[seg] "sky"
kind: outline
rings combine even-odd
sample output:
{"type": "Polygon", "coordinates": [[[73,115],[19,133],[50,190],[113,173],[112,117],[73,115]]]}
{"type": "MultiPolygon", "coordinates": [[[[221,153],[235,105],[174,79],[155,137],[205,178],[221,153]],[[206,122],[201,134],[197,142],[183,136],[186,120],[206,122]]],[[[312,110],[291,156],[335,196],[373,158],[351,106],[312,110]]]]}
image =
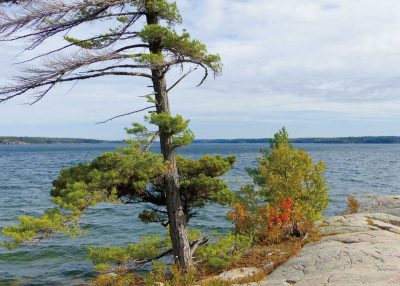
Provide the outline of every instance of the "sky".
{"type": "MultiPolygon", "coordinates": [[[[183,18],[184,26],[193,36],[206,44],[210,52],[219,53],[223,60],[224,68],[222,76],[215,79],[211,78],[201,87],[195,87],[202,74],[191,74],[185,82],[170,93],[172,112],[191,119],[191,128],[198,138],[259,138],[270,137],[284,125],[292,137],[322,137],[400,135],[400,20],[398,16],[400,1],[396,0],[235,0],[177,0],[183,18]]],[[[31,136],[72,137],[106,139],[121,139],[125,137],[123,128],[135,121],[141,121],[143,114],[118,119],[106,124],[96,125],[95,123],[115,115],[148,106],[141,96],[149,92],[146,79],[117,79],[105,78],[81,82],[68,92],[72,85],[60,86],[40,102],[32,106],[23,104],[30,101],[31,97],[22,97],[0,105],[0,136],[31,136]]],[[[23,43],[0,43],[0,84],[5,84],[13,75],[18,74],[18,67],[12,63],[29,57],[30,53],[19,55],[23,43]]],[[[57,46],[58,41],[47,43],[43,49],[57,46]]],[[[175,73],[168,80],[173,83],[175,73]]]]}

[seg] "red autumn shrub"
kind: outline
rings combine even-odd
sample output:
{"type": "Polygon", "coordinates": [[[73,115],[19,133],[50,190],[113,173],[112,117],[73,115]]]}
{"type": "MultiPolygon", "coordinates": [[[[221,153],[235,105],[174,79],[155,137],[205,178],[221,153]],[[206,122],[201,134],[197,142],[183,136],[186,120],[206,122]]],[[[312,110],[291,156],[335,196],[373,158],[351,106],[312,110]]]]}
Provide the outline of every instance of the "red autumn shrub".
{"type": "Polygon", "coordinates": [[[267,205],[260,205],[255,201],[249,203],[249,201],[243,202],[239,202],[233,205],[233,210],[228,212],[228,218],[234,223],[234,231],[237,233],[252,235],[257,241],[264,242],[271,242],[275,243],[280,241],[291,233],[294,225],[301,221],[301,212],[295,208],[294,200],[291,197],[280,200],[277,205],[265,204],[267,205]]]}

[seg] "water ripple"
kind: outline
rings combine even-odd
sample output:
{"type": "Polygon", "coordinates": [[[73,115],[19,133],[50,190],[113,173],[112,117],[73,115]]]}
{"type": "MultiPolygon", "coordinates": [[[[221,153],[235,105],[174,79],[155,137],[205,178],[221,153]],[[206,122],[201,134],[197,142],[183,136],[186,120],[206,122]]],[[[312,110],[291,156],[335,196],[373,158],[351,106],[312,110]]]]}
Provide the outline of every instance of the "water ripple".
{"type": "MultiPolygon", "coordinates": [[[[94,275],[91,263],[86,260],[84,247],[96,245],[123,245],[129,242],[137,241],[139,237],[159,232],[162,228],[157,225],[142,225],[136,217],[143,207],[115,206],[101,204],[88,211],[84,223],[90,230],[89,235],[81,238],[73,239],[62,237],[34,246],[12,251],[0,250],[0,285],[7,285],[55,285],[80,285],[87,279],[94,275]]],[[[0,145],[0,228],[16,222],[16,218],[21,215],[39,215],[46,209],[52,206],[48,193],[52,182],[57,176],[60,169],[71,166],[79,162],[87,161],[104,152],[114,150],[116,144],[98,144],[94,145],[82,144],[61,144],[57,145],[30,145],[12,146],[0,145]]],[[[398,194],[400,187],[399,181],[400,165],[400,145],[345,145],[299,144],[297,146],[311,153],[316,160],[324,160],[327,165],[327,177],[331,200],[327,215],[331,215],[345,208],[347,195],[398,194]]],[[[261,144],[195,144],[180,151],[186,156],[196,159],[205,153],[237,156],[237,164],[224,178],[233,190],[238,190],[240,186],[251,182],[243,168],[256,166],[256,157],[260,149],[266,147],[261,144]]],[[[228,208],[212,205],[199,212],[199,216],[191,221],[192,226],[208,232],[217,231],[227,232],[231,224],[224,217],[228,208]]]]}

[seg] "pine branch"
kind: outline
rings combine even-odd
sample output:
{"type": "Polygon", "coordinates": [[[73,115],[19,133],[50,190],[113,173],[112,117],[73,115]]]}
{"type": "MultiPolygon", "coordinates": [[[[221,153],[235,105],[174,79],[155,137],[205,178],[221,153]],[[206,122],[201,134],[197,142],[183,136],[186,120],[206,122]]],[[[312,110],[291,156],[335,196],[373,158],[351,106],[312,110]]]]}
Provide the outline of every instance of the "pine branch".
{"type": "MultiPolygon", "coordinates": [[[[24,61],[18,62],[15,64],[22,64],[30,62],[40,58],[48,56],[55,53],[60,52],[71,47],[73,47],[88,41],[92,41],[101,39],[105,37],[107,37],[104,35],[99,35],[101,36],[96,36],[91,38],[83,39],[85,40],[80,40],[75,43],[72,43],[46,53],[36,56],[24,61]]],[[[102,49],[116,42],[121,36],[130,35],[136,37],[137,33],[135,32],[126,32],[122,33],[115,33],[106,36],[112,37],[118,37],[118,39],[114,39],[113,41],[110,41],[109,45],[100,47],[102,48],[102,49]]]]}
{"type": "Polygon", "coordinates": [[[43,91],[37,92],[39,100],[45,96],[55,85],[59,83],[100,77],[113,75],[114,76],[134,76],[145,77],[151,79],[151,75],[146,73],[140,72],[114,71],[107,72],[107,71],[90,74],[87,74],[83,71],[76,73],[77,70],[84,68],[96,63],[130,59],[132,55],[123,55],[111,51],[95,54],[86,52],[76,56],[72,59],[69,57],[60,58],[49,60],[45,63],[43,68],[26,68],[21,76],[16,77],[16,83],[13,85],[2,87],[0,90],[0,104],[22,94],[42,88],[47,88],[43,91]]]}
{"type": "Polygon", "coordinates": [[[82,24],[106,18],[114,18],[120,15],[129,15],[133,21],[129,21],[130,25],[137,21],[143,14],[141,10],[113,13],[111,9],[119,7],[126,9],[126,4],[130,4],[131,0],[96,1],[95,4],[91,1],[79,1],[53,0],[51,1],[31,1],[25,5],[20,5],[12,17],[9,16],[10,12],[1,11],[0,24],[0,34],[2,34],[5,40],[15,40],[35,37],[34,41],[33,48],[40,44],[46,39],[61,32],[70,30],[72,28],[82,24]],[[17,36],[10,39],[7,37],[27,28],[34,31],[23,35],[17,36]],[[80,15],[85,10],[90,12],[80,15]],[[55,20],[50,23],[46,22],[48,20],[55,20]]]}
{"type": "MultiPolygon", "coordinates": [[[[165,250],[158,255],[152,258],[140,260],[132,259],[122,263],[122,264],[118,266],[121,266],[130,270],[134,270],[139,267],[143,265],[160,259],[168,255],[174,254],[173,253],[173,248],[165,250]]],[[[190,243],[191,250],[191,254],[193,255],[196,249],[200,246],[205,244],[209,241],[209,237],[203,237],[190,243]]],[[[109,273],[108,274],[112,273],[116,269],[111,269],[105,273],[109,273]]]]}

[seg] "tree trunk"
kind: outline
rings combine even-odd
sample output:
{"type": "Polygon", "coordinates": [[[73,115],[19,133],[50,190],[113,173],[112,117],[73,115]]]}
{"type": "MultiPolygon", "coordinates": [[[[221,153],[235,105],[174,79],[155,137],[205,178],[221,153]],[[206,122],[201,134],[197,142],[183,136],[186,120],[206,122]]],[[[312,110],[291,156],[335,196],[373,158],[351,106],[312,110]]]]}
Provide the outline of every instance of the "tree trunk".
{"type": "MultiPolygon", "coordinates": [[[[166,176],[166,187],[167,209],[169,221],[170,237],[171,237],[174,259],[182,270],[187,270],[193,267],[191,250],[186,227],[187,223],[187,219],[184,213],[180,193],[179,180],[172,135],[160,128],[159,132],[161,151],[165,159],[169,164],[166,176]]],[[[157,113],[165,113],[170,115],[169,101],[165,76],[162,68],[152,69],[152,75],[153,87],[157,104],[156,109],[157,113]]],[[[161,53],[160,47],[159,43],[150,43],[150,53],[161,53]]],[[[157,16],[153,15],[146,15],[148,24],[158,24],[157,16]]]]}

